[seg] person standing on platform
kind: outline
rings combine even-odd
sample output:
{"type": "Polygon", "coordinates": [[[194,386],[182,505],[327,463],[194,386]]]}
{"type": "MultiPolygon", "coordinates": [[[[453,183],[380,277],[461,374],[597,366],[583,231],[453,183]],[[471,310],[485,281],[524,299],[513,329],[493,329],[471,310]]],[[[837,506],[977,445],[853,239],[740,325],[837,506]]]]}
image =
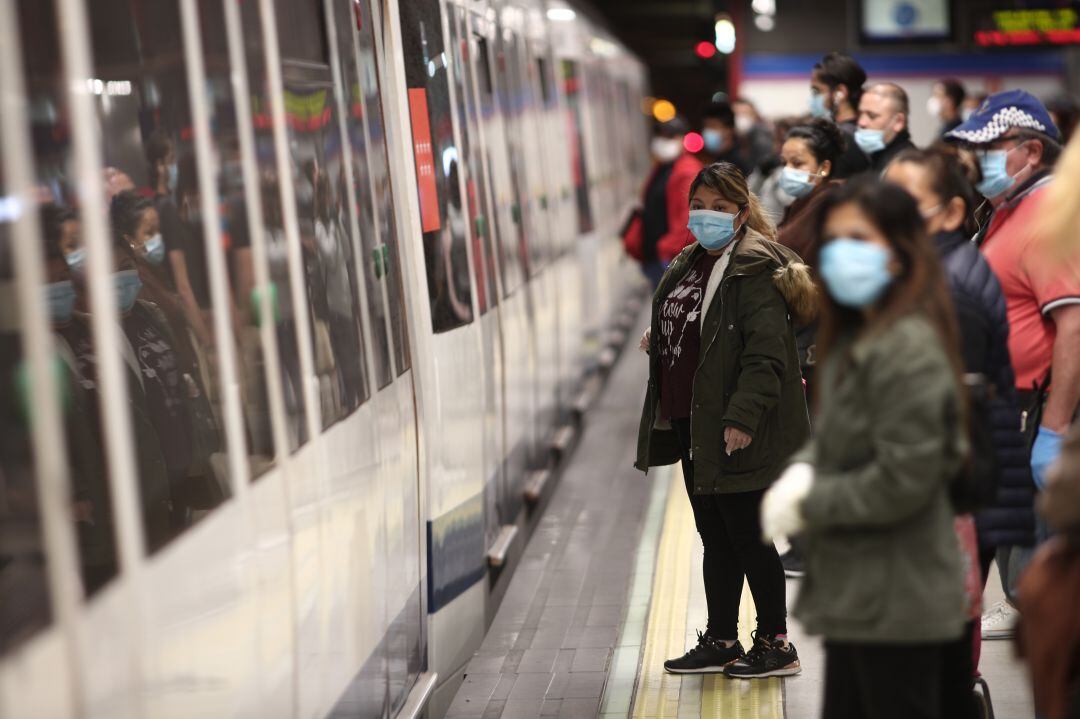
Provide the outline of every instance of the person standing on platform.
{"type": "Polygon", "coordinates": [[[878,172],[884,169],[893,158],[901,152],[915,147],[908,132],[909,103],[907,93],[898,85],[891,83],[877,83],[865,91],[859,103],[858,129],[854,136],[856,142],[869,158],[871,171],[878,172]]]}
{"type": "Polygon", "coordinates": [[[941,123],[939,136],[944,136],[963,122],[962,113],[963,104],[966,97],[966,92],[963,86],[957,79],[947,78],[939,81],[933,86],[932,94],[927,103],[928,114],[935,120],[941,123]]]}
{"type": "Polygon", "coordinates": [[[736,116],[731,105],[726,102],[712,102],[704,110],[702,124],[702,135],[705,153],[712,162],[729,162],[736,165],[747,176],[753,168],[752,160],[747,150],[747,140],[736,131],[736,116]]]}
{"type": "Polygon", "coordinates": [[[669,262],[693,239],[686,228],[688,215],[686,200],[692,182],[702,168],[702,163],[683,147],[688,125],[679,117],[656,126],[650,149],[655,164],[644,188],[641,204],[631,215],[622,234],[622,239],[625,251],[640,263],[644,274],[655,289],[669,262]]]}
{"type": "Polygon", "coordinates": [[[803,535],[807,571],[794,611],[809,633],[825,637],[826,661],[823,716],[832,719],[944,719],[941,679],[947,648],[962,637],[966,618],[961,557],[954,534],[950,487],[966,460],[965,415],[959,384],[962,363],[958,355],[955,322],[944,279],[915,201],[897,186],[871,181],[850,183],[829,193],[819,209],[816,223],[824,243],[813,261],[826,289],[818,338],[819,360],[814,437],[798,454],[763,499],[762,522],[765,537],[803,535]]]}
{"type": "Polygon", "coordinates": [[[787,641],[785,579],[779,556],[772,543],[763,543],[759,515],[761,498],[789,456],[810,434],[793,328],[816,309],[816,294],[808,271],[795,254],[773,241],[775,231],[736,165],[719,162],[702,170],[689,190],[689,227],[697,241],[682,251],[667,270],[654,296],[651,325],[641,342],[650,357],[648,388],[639,431],[636,467],[642,470],[681,461],[687,490],[704,548],[703,575],[709,616],[707,629],[686,655],[664,662],[669,673],[725,672],[728,676],[742,678],[791,675],[801,671],[796,649],[787,641]],[[745,577],[759,613],[754,645],[746,654],[737,639],[739,607],[745,577]]]}
{"type": "Polygon", "coordinates": [[[844,53],[832,52],[823,57],[813,68],[811,79],[810,112],[815,117],[832,118],[847,136],[847,148],[834,169],[834,176],[838,178],[848,178],[869,169],[869,160],[853,139],[857,130],[858,110],[867,74],[854,59],[844,53]]]}

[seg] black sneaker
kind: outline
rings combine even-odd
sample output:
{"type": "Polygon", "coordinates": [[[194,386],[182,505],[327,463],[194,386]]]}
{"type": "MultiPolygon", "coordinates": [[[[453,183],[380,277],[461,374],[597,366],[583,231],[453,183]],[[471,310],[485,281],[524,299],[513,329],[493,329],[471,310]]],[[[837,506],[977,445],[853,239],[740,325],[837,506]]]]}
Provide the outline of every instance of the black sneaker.
{"type": "Polygon", "coordinates": [[[723,672],[726,667],[744,656],[744,650],[738,641],[729,647],[705,634],[698,632],[698,644],[681,657],[666,661],[664,665],[666,672],[680,674],[715,673],[723,672]]]}
{"type": "Polygon", "coordinates": [[[784,570],[785,576],[789,578],[802,578],[805,574],[805,565],[802,557],[793,547],[780,557],[784,570]]]}
{"type": "Polygon", "coordinates": [[[801,672],[801,667],[795,647],[789,643],[785,645],[771,638],[760,637],[754,632],[754,646],[745,656],[724,669],[725,677],[746,679],[796,675],[801,672]]]}

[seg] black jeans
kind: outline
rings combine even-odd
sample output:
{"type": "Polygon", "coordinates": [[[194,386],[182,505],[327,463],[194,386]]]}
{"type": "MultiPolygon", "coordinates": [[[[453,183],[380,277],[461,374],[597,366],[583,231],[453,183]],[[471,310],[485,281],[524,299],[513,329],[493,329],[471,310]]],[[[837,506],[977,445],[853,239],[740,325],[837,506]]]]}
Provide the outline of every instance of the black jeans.
{"type": "Polygon", "coordinates": [[[826,641],[826,661],[823,717],[830,719],[951,719],[954,715],[943,714],[943,666],[947,644],[889,645],[838,643],[826,641]]]}
{"type": "Polygon", "coordinates": [[[748,583],[757,609],[757,630],[763,637],[786,633],[786,583],[782,564],[774,545],[763,543],[760,521],[760,509],[765,490],[715,495],[693,495],[693,463],[689,455],[691,443],[689,419],[672,420],[680,445],[685,482],[696,525],[704,547],[703,574],[708,610],[708,631],[712,637],[725,640],[736,639],[740,601],[744,575],[748,583]]]}

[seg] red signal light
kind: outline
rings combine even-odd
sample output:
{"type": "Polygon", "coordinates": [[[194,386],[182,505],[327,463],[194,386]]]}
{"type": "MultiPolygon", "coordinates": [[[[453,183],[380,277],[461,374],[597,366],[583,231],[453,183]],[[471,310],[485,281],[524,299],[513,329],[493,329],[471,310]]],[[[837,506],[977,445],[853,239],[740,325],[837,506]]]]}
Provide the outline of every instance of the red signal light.
{"type": "Polygon", "coordinates": [[[696,132],[690,132],[685,135],[683,143],[687,152],[694,154],[702,151],[705,144],[702,135],[696,132]]]}
{"type": "Polygon", "coordinates": [[[700,59],[710,59],[716,55],[717,50],[714,44],[707,41],[700,41],[695,48],[695,52],[700,59]]]}

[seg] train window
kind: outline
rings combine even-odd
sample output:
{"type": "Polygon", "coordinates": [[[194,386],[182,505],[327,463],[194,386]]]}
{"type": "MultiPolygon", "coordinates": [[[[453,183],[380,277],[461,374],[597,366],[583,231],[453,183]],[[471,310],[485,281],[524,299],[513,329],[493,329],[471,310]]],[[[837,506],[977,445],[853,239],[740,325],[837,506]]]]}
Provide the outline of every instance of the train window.
{"type": "MultiPolygon", "coordinates": [[[[221,239],[226,258],[237,360],[238,378],[245,422],[252,477],[258,477],[272,466],[275,454],[264,352],[259,328],[261,294],[270,291],[267,286],[257,286],[248,210],[244,194],[244,180],[240,157],[239,135],[234,98],[222,0],[208,0],[200,4],[200,23],[206,80],[208,107],[213,132],[210,138],[218,160],[216,188],[222,235],[221,239]]],[[[189,207],[189,212],[199,213],[198,204],[189,207]]]]}
{"type": "Polygon", "coordinates": [[[474,273],[477,279],[477,299],[481,314],[486,313],[491,306],[497,303],[495,257],[492,245],[491,216],[487,191],[487,181],[476,140],[478,131],[478,117],[474,91],[473,75],[470,71],[471,58],[464,30],[466,19],[464,9],[447,6],[451,13],[449,20],[449,34],[452,52],[450,66],[456,93],[456,110],[461,130],[460,157],[466,168],[465,181],[467,207],[472,240],[474,273]]]}
{"type": "MultiPolygon", "coordinates": [[[[358,44],[358,60],[363,98],[363,109],[367,123],[369,143],[367,149],[370,184],[375,197],[375,220],[381,244],[378,248],[383,259],[381,278],[385,291],[385,316],[390,328],[390,338],[398,376],[412,367],[405,321],[403,284],[401,278],[401,265],[387,150],[385,129],[379,89],[379,68],[373,29],[382,25],[376,23],[371,14],[371,8],[367,2],[359,1],[352,4],[356,12],[360,13],[358,21],[353,25],[358,27],[355,37],[358,44]]],[[[374,257],[369,251],[367,257],[374,257]]]]}
{"type": "Polygon", "coordinates": [[[562,67],[564,88],[567,104],[566,111],[571,168],[578,215],[578,230],[581,235],[592,231],[594,226],[589,194],[589,178],[584,145],[582,108],[583,96],[578,65],[576,61],[562,60],[562,67]]]}
{"type": "Polygon", "coordinates": [[[270,285],[268,289],[274,309],[275,336],[280,358],[280,376],[287,417],[287,432],[290,451],[294,452],[308,440],[297,327],[292,298],[292,287],[277,166],[268,89],[269,84],[261,20],[260,2],[243,2],[240,6],[245,42],[245,54],[252,104],[252,116],[259,176],[260,198],[263,210],[264,239],[269,263],[270,285]]]}
{"type": "Polygon", "coordinates": [[[508,163],[510,187],[510,226],[507,234],[514,239],[513,248],[527,277],[535,273],[536,238],[530,236],[531,209],[530,211],[528,172],[525,143],[529,141],[529,130],[525,115],[530,109],[531,97],[524,85],[521,68],[519,43],[517,35],[510,31],[504,31],[498,45],[499,58],[496,64],[498,81],[498,97],[505,125],[506,156],[508,163]]]}
{"type": "MultiPolygon", "coordinates": [[[[355,410],[369,396],[364,368],[356,257],[352,237],[346,228],[350,223],[344,171],[343,151],[328,56],[318,63],[308,61],[310,55],[299,57],[281,56],[290,149],[305,277],[316,375],[318,379],[323,428],[327,428],[355,410]]],[[[277,2],[277,24],[282,37],[295,31],[307,35],[324,32],[322,4],[311,3],[304,5],[277,2]]]]}
{"type": "Polygon", "coordinates": [[[468,246],[468,230],[458,177],[461,159],[453,134],[448,78],[449,55],[444,47],[439,4],[438,0],[412,0],[400,3],[402,15],[402,35],[419,193],[425,262],[433,331],[437,333],[451,330],[471,322],[473,313],[468,246]]]}
{"type": "Polygon", "coordinates": [[[4,182],[4,168],[0,168],[0,230],[0,656],[48,624],[51,618],[42,523],[40,519],[28,414],[31,410],[26,394],[19,391],[26,382],[27,366],[20,334],[22,328],[12,255],[12,224],[19,209],[4,182]]]}

